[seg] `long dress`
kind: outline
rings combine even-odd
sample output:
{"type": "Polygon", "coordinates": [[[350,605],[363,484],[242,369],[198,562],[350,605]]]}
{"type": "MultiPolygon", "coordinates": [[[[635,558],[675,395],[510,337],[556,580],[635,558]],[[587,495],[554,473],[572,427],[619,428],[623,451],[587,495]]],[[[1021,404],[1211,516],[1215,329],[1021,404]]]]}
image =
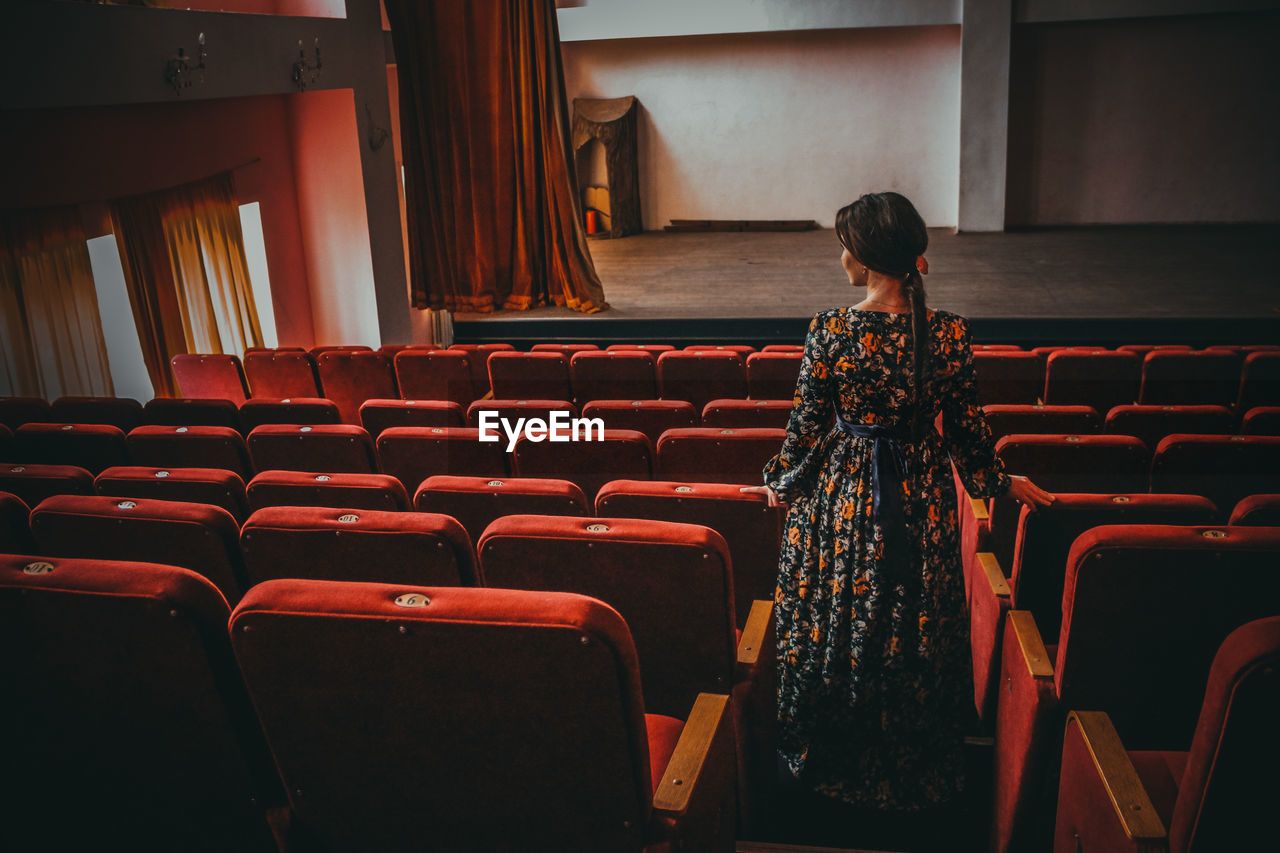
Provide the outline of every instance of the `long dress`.
{"type": "MultiPolygon", "coordinates": [[[[923,400],[926,429],[921,440],[898,442],[905,464],[898,532],[888,531],[903,570],[891,575],[885,553],[887,516],[873,513],[873,439],[839,429],[836,414],[848,424],[876,424],[901,432],[912,416],[911,315],[840,308],[817,314],[810,326],[782,452],[765,466],[765,482],[788,504],[775,599],[778,636],[779,753],[792,772],[813,789],[855,804],[886,810],[912,811],[947,802],[963,789],[962,747],[965,728],[974,716],[970,651],[957,522],[957,497],[950,458],[971,496],[998,496],[1011,483],[994,451],[991,432],[978,401],[969,329],[965,318],[945,311],[930,311],[930,382],[923,400]],[[943,415],[942,435],[932,426],[940,410],[943,415]]],[[[882,492],[897,485],[882,479],[882,492]]]]}

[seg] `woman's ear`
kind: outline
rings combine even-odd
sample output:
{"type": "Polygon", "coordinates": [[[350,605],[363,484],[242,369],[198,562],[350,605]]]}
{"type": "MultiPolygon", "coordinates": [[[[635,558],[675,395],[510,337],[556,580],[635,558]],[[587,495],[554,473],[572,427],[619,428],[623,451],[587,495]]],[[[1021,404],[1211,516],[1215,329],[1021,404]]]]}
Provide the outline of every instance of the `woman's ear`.
{"type": "Polygon", "coordinates": [[[921,275],[927,275],[929,271],[929,266],[926,257],[923,255],[919,255],[916,260],[916,268],[921,275]]]}

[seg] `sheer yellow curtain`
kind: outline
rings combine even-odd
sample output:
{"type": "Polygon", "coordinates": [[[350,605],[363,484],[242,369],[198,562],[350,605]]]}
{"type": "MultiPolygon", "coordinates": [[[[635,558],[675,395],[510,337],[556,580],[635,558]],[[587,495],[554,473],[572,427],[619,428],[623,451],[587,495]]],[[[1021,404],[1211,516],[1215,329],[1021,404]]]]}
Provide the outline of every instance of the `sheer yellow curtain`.
{"type": "Polygon", "coordinates": [[[0,218],[0,327],[5,335],[0,347],[0,394],[40,396],[50,399],[65,395],[108,396],[114,394],[86,240],[76,207],[23,211],[0,218]]]}

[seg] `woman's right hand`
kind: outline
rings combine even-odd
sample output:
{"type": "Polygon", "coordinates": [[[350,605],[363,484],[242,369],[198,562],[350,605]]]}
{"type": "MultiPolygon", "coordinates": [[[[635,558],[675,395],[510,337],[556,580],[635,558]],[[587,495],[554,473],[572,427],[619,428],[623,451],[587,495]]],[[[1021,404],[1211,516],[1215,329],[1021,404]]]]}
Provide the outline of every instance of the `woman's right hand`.
{"type": "Polygon", "coordinates": [[[1010,475],[1011,483],[1007,496],[1012,498],[1020,504],[1027,506],[1033,511],[1040,506],[1045,506],[1054,502],[1055,496],[1037,486],[1026,476],[1016,475],[1010,475]]]}
{"type": "Polygon", "coordinates": [[[744,486],[740,488],[741,493],[756,494],[763,494],[767,497],[768,506],[773,507],[781,506],[781,502],[775,492],[768,486],[744,486]]]}

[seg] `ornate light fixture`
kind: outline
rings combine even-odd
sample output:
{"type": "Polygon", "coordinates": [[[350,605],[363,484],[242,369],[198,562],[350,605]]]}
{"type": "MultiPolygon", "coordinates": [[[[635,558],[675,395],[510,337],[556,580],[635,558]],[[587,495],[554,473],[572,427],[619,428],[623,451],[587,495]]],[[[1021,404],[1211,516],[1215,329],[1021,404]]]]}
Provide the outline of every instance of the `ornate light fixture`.
{"type": "Polygon", "coordinates": [[[197,62],[192,64],[191,59],[186,56],[184,48],[179,46],[176,55],[168,60],[166,64],[165,75],[166,82],[173,87],[175,94],[181,95],[184,89],[188,88],[192,85],[193,79],[203,82],[206,63],[205,35],[202,31],[198,36],[198,45],[197,62]]]}
{"type": "Polygon", "coordinates": [[[298,40],[298,59],[292,64],[292,79],[299,92],[305,91],[307,87],[314,84],[318,78],[322,67],[321,55],[319,45],[319,40],[317,36],[314,41],[314,64],[306,57],[302,39],[298,40]]]}

